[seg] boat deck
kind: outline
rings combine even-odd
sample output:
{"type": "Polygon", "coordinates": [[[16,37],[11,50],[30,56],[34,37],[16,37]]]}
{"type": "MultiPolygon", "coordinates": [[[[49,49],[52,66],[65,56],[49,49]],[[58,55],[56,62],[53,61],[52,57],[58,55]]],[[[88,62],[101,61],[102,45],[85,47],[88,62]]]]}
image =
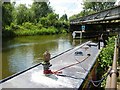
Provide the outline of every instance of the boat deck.
{"type": "MultiPolygon", "coordinates": [[[[53,74],[46,76],[43,73],[43,69],[42,65],[39,65],[29,70],[6,81],[2,83],[1,82],[2,88],[76,88],[76,89],[80,87],[94,64],[101,50],[100,48],[99,50],[97,44],[89,41],[85,43],[76,47],[61,54],[54,58],[52,58],[50,62],[51,62],[52,66],[50,67],[52,71],[59,71],[63,72],[58,75],[53,74]],[[82,54],[80,53],[78,52],[82,52],[82,54]],[[90,54],[90,56],[87,55],[90,54]],[[90,45],[92,46],[89,46],[90,45]]],[[[101,48],[103,47],[103,43],[101,43],[101,48]]]]}

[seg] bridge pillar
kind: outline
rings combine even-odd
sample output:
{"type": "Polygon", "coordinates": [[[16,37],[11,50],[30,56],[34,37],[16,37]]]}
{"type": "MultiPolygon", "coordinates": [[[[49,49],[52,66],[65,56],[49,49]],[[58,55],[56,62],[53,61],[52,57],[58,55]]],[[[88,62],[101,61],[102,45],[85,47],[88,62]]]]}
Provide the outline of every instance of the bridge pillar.
{"type": "Polygon", "coordinates": [[[73,37],[73,39],[78,38],[82,38],[82,31],[73,31],[72,35],[73,37]],[[79,37],[76,37],[77,32],[79,35],[80,33],[79,37]]]}

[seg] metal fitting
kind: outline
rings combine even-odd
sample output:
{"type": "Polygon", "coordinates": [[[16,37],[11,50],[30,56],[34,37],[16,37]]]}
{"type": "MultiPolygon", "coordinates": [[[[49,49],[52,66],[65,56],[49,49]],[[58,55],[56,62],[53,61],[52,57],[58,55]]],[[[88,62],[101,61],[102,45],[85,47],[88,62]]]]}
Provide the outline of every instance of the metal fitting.
{"type": "Polygon", "coordinates": [[[112,74],[115,73],[116,73],[116,74],[118,78],[119,74],[117,70],[111,70],[110,74],[110,78],[112,74]]]}

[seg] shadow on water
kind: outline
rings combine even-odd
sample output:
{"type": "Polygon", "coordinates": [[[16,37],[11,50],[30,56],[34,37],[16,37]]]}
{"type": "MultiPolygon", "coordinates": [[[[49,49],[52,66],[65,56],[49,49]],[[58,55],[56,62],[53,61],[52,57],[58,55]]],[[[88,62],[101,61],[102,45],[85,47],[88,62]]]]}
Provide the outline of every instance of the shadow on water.
{"type": "Polygon", "coordinates": [[[88,39],[84,39],[80,40],[80,39],[73,40],[71,34],[66,34],[68,35],[50,35],[34,36],[30,36],[18,37],[11,39],[3,39],[2,42],[2,79],[7,77],[18,72],[25,70],[25,69],[34,65],[41,62],[41,60],[37,58],[43,58],[43,53],[46,51],[44,50],[49,50],[50,54],[51,52],[51,57],[52,57],[59,54],[60,53],[74,47],[79,44],[84,43],[82,42],[88,41],[88,39]]]}

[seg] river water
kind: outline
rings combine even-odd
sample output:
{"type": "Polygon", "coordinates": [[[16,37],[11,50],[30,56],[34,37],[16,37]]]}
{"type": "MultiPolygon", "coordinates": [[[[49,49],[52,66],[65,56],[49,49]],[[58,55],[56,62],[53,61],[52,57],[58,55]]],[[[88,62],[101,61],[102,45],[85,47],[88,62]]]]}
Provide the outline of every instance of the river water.
{"type": "Polygon", "coordinates": [[[74,47],[79,44],[83,43],[84,42],[89,40],[85,39],[81,39],[83,40],[77,39],[78,40],[73,40],[71,34],[66,34],[68,35],[49,35],[35,36],[17,37],[13,39],[3,39],[2,44],[2,78],[0,78],[1,79],[3,79],[11,75],[24,70],[36,64],[41,62],[41,60],[43,57],[43,53],[47,50],[51,53],[51,57],[52,57],[61,53],[63,53],[62,52],[74,47]]]}

